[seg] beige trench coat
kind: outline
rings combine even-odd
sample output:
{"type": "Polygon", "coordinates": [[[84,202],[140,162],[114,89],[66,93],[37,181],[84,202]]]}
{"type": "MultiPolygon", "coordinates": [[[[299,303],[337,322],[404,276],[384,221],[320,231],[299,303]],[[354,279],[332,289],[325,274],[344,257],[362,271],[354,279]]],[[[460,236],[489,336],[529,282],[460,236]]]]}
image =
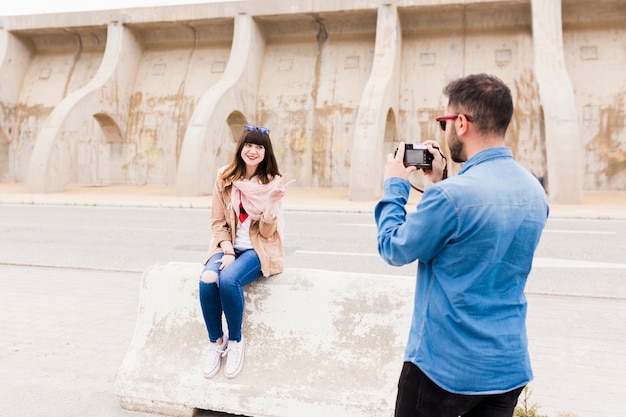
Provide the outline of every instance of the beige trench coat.
{"type": "MultiPolygon", "coordinates": [[[[218,177],[216,181],[214,191],[212,196],[211,225],[213,236],[208,255],[204,263],[212,256],[222,251],[220,243],[225,240],[234,242],[236,234],[237,220],[237,213],[231,203],[232,182],[228,180],[224,181],[218,177]]],[[[253,247],[259,258],[263,277],[283,272],[285,258],[282,240],[277,230],[277,222],[276,218],[270,221],[264,220],[263,215],[259,221],[251,220],[250,229],[250,238],[253,247]]]]}

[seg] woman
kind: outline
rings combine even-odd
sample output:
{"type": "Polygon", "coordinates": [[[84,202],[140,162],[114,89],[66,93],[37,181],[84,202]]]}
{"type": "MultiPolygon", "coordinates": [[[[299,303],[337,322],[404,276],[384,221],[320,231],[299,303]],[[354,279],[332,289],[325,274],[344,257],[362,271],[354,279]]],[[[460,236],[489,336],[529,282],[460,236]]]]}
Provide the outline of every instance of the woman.
{"type": "Polygon", "coordinates": [[[260,278],[282,272],[284,263],[281,202],[286,188],[293,180],[285,185],[280,174],[269,136],[269,129],[247,125],[242,133],[232,163],[219,170],[212,198],[212,209],[211,213],[213,238],[210,248],[209,257],[204,266],[199,285],[200,302],[209,337],[210,344],[203,370],[204,377],[211,378],[220,370],[222,356],[226,356],[225,377],[235,378],[243,369],[244,357],[244,339],[241,333],[244,309],[244,296],[242,287],[260,278]],[[228,329],[228,338],[224,335],[222,327],[222,312],[225,317],[228,329]]]}

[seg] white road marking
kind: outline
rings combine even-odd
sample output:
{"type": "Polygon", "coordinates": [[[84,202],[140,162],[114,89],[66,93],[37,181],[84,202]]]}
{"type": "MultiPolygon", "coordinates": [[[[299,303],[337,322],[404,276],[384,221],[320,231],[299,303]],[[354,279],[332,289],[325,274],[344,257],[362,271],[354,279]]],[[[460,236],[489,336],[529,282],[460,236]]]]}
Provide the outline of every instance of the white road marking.
{"type": "Polygon", "coordinates": [[[349,256],[356,256],[375,257],[379,257],[378,253],[361,253],[347,252],[325,251],[298,250],[294,252],[304,254],[321,255],[326,256],[326,255],[349,256]]]}
{"type": "Polygon", "coordinates": [[[539,258],[535,257],[533,263],[533,268],[566,268],[589,269],[626,269],[626,264],[616,263],[572,260],[548,258],[539,258]]]}
{"type": "Polygon", "coordinates": [[[544,232],[551,233],[555,233],[576,234],[588,234],[609,235],[613,235],[617,234],[615,232],[607,231],[600,231],[578,230],[562,230],[548,229],[544,229],[544,232]]]}
{"type": "MultiPolygon", "coordinates": [[[[545,258],[535,257],[533,261],[533,268],[563,268],[586,269],[626,269],[626,264],[620,263],[572,260],[551,258],[545,258]]],[[[344,256],[367,257],[378,257],[378,253],[362,253],[348,252],[326,251],[296,250],[295,253],[301,254],[323,256],[344,256]]]]}
{"type": "MultiPolygon", "coordinates": [[[[544,229],[543,233],[552,233],[575,234],[580,234],[603,235],[614,235],[617,233],[613,231],[605,231],[583,230],[566,230],[548,229],[544,229]]],[[[342,226],[365,227],[369,227],[376,228],[376,223],[340,223],[337,225],[342,226]]]]}

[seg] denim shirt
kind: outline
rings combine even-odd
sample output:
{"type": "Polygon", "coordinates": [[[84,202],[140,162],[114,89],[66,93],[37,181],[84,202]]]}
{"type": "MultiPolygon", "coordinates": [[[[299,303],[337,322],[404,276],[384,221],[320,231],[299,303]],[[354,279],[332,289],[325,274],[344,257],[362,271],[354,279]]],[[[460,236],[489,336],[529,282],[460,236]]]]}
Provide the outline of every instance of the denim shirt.
{"type": "Polygon", "coordinates": [[[378,252],[388,264],[399,266],[418,261],[413,317],[405,353],[405,361],[414,363],[435,383],[449,392],[466,395],[503,393],[525,385],[532,379],[525,323],[527,306],[524,290],[535,250],[548,217],[549,209],[545,193],[538,180],[513,160],[511,150],[505,146],[483,150],[468,160],[457,176],[436,183],[425,191],[415,211],[408,214],[405,208],[409,194],[409,185],[406,180],[395,177],[384,181],[384,193],[374,212],[378,230],[378,252]]]}

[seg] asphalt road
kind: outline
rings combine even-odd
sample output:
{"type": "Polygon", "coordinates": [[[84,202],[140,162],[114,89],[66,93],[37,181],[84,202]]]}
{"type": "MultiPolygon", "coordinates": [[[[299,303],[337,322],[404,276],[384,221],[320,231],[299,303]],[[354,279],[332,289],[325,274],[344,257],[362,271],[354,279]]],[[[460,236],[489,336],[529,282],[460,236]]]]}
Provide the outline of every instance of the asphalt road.
{"type": "MultiPolygon", "coordinates": [[[[23,205],[0,205],[0,264],[87,269],[103,271],[142,272],[148,267],[158,262],[202,262],[211,239],[209,210],[196,209],[23,205]]],[[[564,295],[606,296],[626,298],[624,279],[626,264],[626,220],[560,219],[549,219],[536,254],[535,264],[528,291],[564,295]]],[[[289,211],[286,215],[285,249],[287,257],[287,267],[411,276],[415,276],[416,264],[393,268],[383,262],[377,254],[375,226],[372,213],[348,213],[289,211]]]]}

